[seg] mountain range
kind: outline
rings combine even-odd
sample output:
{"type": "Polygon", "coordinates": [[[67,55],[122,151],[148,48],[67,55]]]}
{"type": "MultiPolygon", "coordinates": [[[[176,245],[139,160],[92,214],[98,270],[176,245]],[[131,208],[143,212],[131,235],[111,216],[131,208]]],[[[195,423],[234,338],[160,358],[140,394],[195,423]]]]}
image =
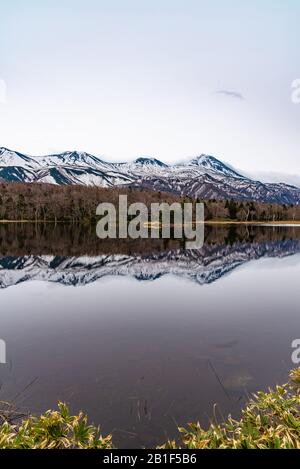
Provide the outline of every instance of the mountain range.
{"type": "Polygon", "coordinates": [[[234,169],[213,156],[203,154],[183,163],[168,165],[154,158],[139,158],[132,162],[116,163],[106,162],[96,156],[83,152],[73,151],[44,156],[30,156],[1,147],[0,152],[0,182],[44,183],[62,185],[81,185],[107,187],[120,186],[124,185],[174,193],[183,196],[202,199],[225,199],[254,201],[266,203],[291,204],[300,204],[300,188],[286,183],[265,183],[254,179],[234,169]]]}

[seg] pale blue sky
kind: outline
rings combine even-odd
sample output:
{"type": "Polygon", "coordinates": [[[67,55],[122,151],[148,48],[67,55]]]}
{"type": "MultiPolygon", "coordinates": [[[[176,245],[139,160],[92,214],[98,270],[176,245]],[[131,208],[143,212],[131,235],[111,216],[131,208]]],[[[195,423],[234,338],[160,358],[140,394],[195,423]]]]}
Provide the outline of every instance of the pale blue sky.
{"type": "Polygon", "coordinates": [[[170,162],[204,152],[229,162],[236,167],[251,171],[269,170],[300,174],[300,106],[291,102],[291,82],[300,76],[300,0],[63,0],[11,0],[0,5],[0,78],[7,84],[7,100],[0,105],[0,145],[32,154],[41,154],[72,149],[84,150],[111,160],[127,160],[142,155],[149,155],[170,162]]]}

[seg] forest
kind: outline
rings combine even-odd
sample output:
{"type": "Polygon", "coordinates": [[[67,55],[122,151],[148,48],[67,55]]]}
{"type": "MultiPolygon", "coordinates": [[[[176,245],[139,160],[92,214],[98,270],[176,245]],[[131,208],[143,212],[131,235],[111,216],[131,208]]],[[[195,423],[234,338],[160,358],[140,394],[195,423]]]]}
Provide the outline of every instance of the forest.
{"type": "Polygon", "coordinates": [[[142,188],[123,187],[115,188],[88,187],[77,185],[59,186],[48,184],[0,183],[0,220],[5,221],[65,222],[78,223],[91,223],[97,221],[96,208],[101,202],[110,202],[118,207],[118,195],[128,195],[128,204],[136,202],[144,202],[149,209],[151,203],[169,203],[178,202],[182,203],[189,202],[195,203],[203,202],[205,206],[205,220],[252,222],[262,221],[267,222],[292,221],[300,221],[300,205],[288,205],[266,204],[249,201],[217,200],[192,200],[186,197],[180,197],[175,194],[149,190],[142,188]]]}

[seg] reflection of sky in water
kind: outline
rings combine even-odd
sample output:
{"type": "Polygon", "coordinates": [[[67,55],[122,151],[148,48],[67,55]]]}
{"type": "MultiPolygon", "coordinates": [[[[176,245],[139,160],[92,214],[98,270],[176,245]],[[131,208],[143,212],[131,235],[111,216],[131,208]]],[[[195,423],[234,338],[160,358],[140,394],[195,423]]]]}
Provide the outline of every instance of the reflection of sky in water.
{"type": "Polygon", "coordinates": [[[196,283],[168,275],[154,281],[140,281],[124,277],[107,277],[82,287],[70,287],[38,281],[26,282],[0,291],[1,308],[0,337],[6,340],[9,363],[0,367],[0,378],[3,385],[2,398],[9,398],[21,390],[34,378],[39,378],[24,395],[24,405],[37,412],[54,405],[58,399],[66,400],[74,410],[82,408],[88,412],[92,420],[103,425],[105,431],[115,430],[115,439],[119,446],[156,444],[165,439],[163,428],[171,436],[175,435],[175,421],[182,424],[199,418],[205,422],[215,402],[219,403],[222,412],[235,414],[244,401],[246,391],[252,391],[283,381],[291,366],[291,341],[300,336],[299,299],[300,254],[290,257],[252,261],[233,271],[212,284],[200,286],[196,283]],[[219,385],[215,372],[220,377],[226,391],[219,385]]]}

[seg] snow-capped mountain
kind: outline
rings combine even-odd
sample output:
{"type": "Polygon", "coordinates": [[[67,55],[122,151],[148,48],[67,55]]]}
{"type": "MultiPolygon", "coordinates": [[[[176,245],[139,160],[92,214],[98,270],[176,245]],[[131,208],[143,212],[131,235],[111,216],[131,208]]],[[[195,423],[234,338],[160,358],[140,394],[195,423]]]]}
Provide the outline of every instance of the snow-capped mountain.
{"type": "Polygon", "coordinates": [[[0,181],[33,183],[32,182],[66,185],[70,184],[91,185],[105,187],[128,185],[138,186],[160,191],[166,191],[201,199],[225,199],[258,201],[269,203],[300,204],[300,188],[285,183],[266,183],[256,180],[244,175],[212,156],[208,155],[201,155],[186,162],[170,165],[149,157],[139,158],[132,162],[118,163],[110,163],[87,153],[74,151],[53,155],[33,157],[9,150],[5,148],[0,148],[0,181]]]}
{"type": "Polygon", "coordinates": [[[68,286],[83,286],[108,276],[127,276],[146,281],[154,280],[165,275],[172,275],[190,280],[202,285],[212,283],[220,279],[225,275],[242,265],[252,260],[273,257],[284,257],[300,253],[300,240],[287,239],[278,241],[268,241],[213,245],[205,245],[199,250],[174,250],[143,255],[139,254],[104,254],[96,256],[66,257],[51,255],[26,255],[17,257],[11,256],[0,256],[0,288],[5,288],[32,280],[36,280],[59,283],[68,286]]]}

